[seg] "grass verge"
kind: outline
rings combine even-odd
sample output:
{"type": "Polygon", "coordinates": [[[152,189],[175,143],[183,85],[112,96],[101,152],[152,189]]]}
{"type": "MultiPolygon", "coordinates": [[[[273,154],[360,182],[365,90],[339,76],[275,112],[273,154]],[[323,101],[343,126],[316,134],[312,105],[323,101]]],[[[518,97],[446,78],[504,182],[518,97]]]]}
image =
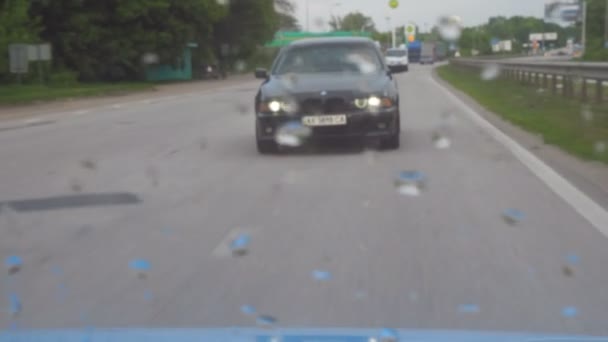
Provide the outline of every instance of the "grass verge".
{"type": "Polygon", "coordinates": [[[137,91],[149,90],[154,87],[154,83],[145,83],[141,83],[91,84],[79,84],[60,86],[24,85],[4,85],[0,86],[0,105],[12,105],[25,104],[40,101],[48,101],[60,99],[98,96],[109,95],[120,95],[137,91]]]}
{"type": "Polygon", "coordinates": [[[499,78],[488,81],[482,80],[479,73],[468,69],[462,69],[451,65],[447,65],[438,68],[437,72],[440,77],[456,88],[469,95],[485,108],[527,131],[541,135],[545,143],[557,146],[574,155],[587,160],[596,160],[608,164],[608,104],[582,104],[580,100],[563,98],[558,95],[551,95],[549,91],[531,86],[521,84],[514,80],[499,78]]]}

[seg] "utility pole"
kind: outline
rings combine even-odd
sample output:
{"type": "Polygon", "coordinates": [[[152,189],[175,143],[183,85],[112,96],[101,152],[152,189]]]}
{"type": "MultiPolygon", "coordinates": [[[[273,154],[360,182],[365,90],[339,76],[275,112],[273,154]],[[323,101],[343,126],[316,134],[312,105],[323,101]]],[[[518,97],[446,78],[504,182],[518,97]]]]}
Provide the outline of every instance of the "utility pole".
{"type": "Polygon", "coordinates": [[[307,2],[305,3],[306,9],[306,31],[309,32],[310,32],[309,11],[309,0],[304,0],[307,2]]]}
{"type": "Polygon", "coordinates": [[[586,40],[587,20],[587,4],[586,0],[582,0],[582,10],[583,14],[582,23],[582,38],[581,42],[582,46],[582,53],[584,56],[584,54],[586,50],[586,40]]]}

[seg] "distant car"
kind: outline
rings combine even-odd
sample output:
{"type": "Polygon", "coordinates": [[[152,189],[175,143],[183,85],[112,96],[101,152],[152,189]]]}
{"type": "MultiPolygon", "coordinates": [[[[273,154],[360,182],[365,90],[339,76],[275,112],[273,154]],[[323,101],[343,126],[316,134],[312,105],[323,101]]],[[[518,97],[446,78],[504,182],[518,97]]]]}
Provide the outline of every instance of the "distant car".
{"type": "Polygon", "coordinates": [[[280,146],[294,146],[298,137],[304,137],[306,141],[330,138],[345,138],[372,139],[380,142],[380,146],[387,149],[398,149],[400,144],[400,122],[399,99],[397,85],[384,61],[381,51],[371,39],[349,37],[347,38],[319,38],[297,41],[282,49],[269,72],[264,69],[256,69],[255,77],[265,79],[255,98],[256,126],[256,139],[258,151],[263,154],[276,152],[280,146]],[[286,131],[296,136],[291,137],[281,133],[286,131]]]}
{"type": "Polygon", "coordinates": [[[385,56],[386,63],[391,70],[392,71],[408,71],[409,67],[409,63],[408,50],[404,48],[396,48],[394,49],[388,49],[386,53],[386,58],[385,56]]]}

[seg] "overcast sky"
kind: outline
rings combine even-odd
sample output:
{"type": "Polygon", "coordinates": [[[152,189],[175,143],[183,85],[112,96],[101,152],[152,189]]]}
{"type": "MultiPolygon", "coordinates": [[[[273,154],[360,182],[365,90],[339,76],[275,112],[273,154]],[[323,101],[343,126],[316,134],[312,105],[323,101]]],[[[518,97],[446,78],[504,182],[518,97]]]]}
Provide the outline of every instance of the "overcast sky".
{"type": "Polygon", "coordinates": [[[296,14],[303,28],[306,29],[306,4],[308,3],[310,18],[310,31],[322,31],[327,29],[327,22],[332,12],[337,15],[343,15],[350,12],[359,11],[373,18],[377,28],[382,31],[387,30],[388,25],[386,17],[390,15],[392,24],[400,26],[412,21],[418,25],[422,31],[426,30],[425,23],[432,27],[436,22],[438,17],[442,15],[457,15],[461,17],[465,26],[477,25],[486,22],[489,17],[499,15],[508,16],[519,15],[543,17],[545,0],[408,0],[399,0],[400,6],[393,11],[388,5],[388,0],[294,0],[297,6],[296,14]],[[323,22],[325,26],[318,26],[323,22]]]}

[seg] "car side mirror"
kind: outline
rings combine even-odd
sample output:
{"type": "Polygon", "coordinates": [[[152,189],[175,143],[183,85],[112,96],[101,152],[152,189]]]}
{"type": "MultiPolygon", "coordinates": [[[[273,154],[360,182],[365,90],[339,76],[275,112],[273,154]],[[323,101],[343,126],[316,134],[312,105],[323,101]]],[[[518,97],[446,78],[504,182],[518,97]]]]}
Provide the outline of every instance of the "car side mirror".
{"type": "Polygon", "coordinates": [[[257,68],[255,71],[255,77],[259,79],[267,79],[268,77],[268,73],[266,69],[262,68],[257,68]]]}

